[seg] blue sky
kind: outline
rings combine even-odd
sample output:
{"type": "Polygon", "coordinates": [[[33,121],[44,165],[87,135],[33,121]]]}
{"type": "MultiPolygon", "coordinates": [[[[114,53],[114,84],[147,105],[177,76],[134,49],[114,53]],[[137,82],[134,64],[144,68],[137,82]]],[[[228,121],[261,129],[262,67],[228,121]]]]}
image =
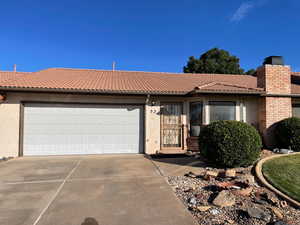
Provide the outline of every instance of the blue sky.
{"type": "Polygon", "coordinates": [[[116,60],[116,69],[121,70],[132,70],[174,72],[181,72],[189,56],[198,56],[211,48],[216,47],[226,49],[241,59],[241,66],[246,69],[255,68],[260,65],[265,57],[271,55],[283,55],[287,64],[292,65],[294,71],[300,71],[300,0],[255,0],[251,1],[235,0],[159,0],[144,1],[138,0],[113,0],[109,1],[93,0],[62,0],[40,1],[32,0],[22,1],[22,0],[1,1],[0,28],[0,70],[11,70],[16,63],[19,71],[35,71],[51,67],[111,69],[112,62],[116,60]]]}

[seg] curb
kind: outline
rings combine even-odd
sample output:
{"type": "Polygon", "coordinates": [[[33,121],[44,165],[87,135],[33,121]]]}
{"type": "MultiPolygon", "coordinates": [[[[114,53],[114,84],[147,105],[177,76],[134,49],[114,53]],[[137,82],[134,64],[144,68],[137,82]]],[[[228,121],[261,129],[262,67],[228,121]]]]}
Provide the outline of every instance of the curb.
{"type": "Polygon", "coordinates": [[[300,155],[300,153],[292,153],[290,154],[286,154],[274,155],[263,159],[258,162],[255,168],[255,172],[257,177],[261,183],[269,189],[271,190],[284,199],[289,202],[293,205],[298,208],[300,208],[300,202],[297,201],[293,199],[287,195],[283,193],[268,182],[263,175],[262,170],[262,165],[267,161],[276,158],[289,156],[294,155],[300,155]]]}

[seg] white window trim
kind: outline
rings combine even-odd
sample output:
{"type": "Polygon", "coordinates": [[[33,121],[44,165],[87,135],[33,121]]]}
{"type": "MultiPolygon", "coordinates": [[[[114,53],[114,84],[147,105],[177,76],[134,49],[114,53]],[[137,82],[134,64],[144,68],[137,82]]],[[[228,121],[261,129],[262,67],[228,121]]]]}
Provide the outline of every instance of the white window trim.
{"type": "MultiPolygon", "coordinates": [[[[203,117],[202,119],[203,125],[208,125],[210,122],[210,110],[209,101],[234,102],[235,104],[236,110],[235,120],[238,121],[242,121],[246,122],[246,107],[243,101],[235,99],[229,99],[231,98],[226,99],[214,98],[207,98],[203,97],[201,98],[193,98],[189,99],[187,107],[188,108],[190,107],[190,103],[195,102],[202,102],[203,104],[203,109],[202,114],[203,112],[203,117]],[[241,117],[241,110],[243,110],[243,118],[239,118],[241,117]]],[[[188,115],[188,122],[189,120],[190,119],[188,115]]],[[[189,113],[189,109],[187,112],[189,113]]]]}
{"type": "Polygon", "coordinates": [[[207,121],[206,125],[209,125],[207,124],[211,123],[210,118],[210,107],[209,102],[211,101],[228,102],[234,102],[235,104],[235,121],[240,121],[240,108],[239,101],[237,100],[225,99],[227,100],[221,99],[208,99],[207,102],[207,118],[206,122],[207,121]]]}
{"type": "Polygon", "coordinates": [[[206,99],[204,99],[203,104],[203,123],[204,125],[208,125],[209,123],[209,107],[208,100],[206,99]]]}
{"type": "Polygon", "coordinates": [[[240,112],[243,112],[239,114],[241,115],[242,113],[242,119],[241,117],[239,121],[243,122],[247,122],[246,119],[247,118],[246,113],[246,106],[244,101],[242,99],[240,102],[240,107],[239,108],[240,112]]]}

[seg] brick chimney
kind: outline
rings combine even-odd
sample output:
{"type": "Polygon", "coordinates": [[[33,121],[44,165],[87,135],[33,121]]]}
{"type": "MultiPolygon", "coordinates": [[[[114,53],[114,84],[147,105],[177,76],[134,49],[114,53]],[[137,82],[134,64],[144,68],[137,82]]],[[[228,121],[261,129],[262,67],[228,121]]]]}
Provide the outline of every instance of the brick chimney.
{"type": "Polygon", "coordinates": [[[275,141],[273,135],[273,129],[277,122],[281,121],[281,120],[292,116],[292,106],[290,94],[291,94],[291,71],[290,66],[284,65],[282,57],[276,56],[272,56],[265,59],[264,65],[257,69],[257,86],[264,89],[266,93],[264,96],[260,97],[259,106],[259,128],[263,136],[266,147],[272,148],[275,147],[275,141]]]}

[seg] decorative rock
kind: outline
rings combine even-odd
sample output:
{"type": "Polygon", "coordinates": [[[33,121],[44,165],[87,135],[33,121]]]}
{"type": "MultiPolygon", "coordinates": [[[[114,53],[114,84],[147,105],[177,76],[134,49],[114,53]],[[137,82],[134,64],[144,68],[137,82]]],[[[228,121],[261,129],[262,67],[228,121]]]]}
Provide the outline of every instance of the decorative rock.
{"type": "Polygon", "coordinates": [[[224,190],[225,191],[221,191],[213,201],[213,204],[220,207],[226,207],[233,206],[235,203],[235,198],[233,194],[231,192],[224,190]]]}
{"type": "Polygon", "coordinates": [[[232,188],[235,184],[234,182],[221,182],[217,184],[217,186],[223,189],[228,189],[232,188]]]}
{"type": "Polygon", "coordinates": [[[288,225],[288,224],[282,221],[277,221],[272,224],[274,225],[288,225]]]}
{"type": "Polygon", "coordinates": [[[279,204],[278,203],[277,197],[276,199],[274,196],[272,196],[268,195],[268,199],[267,200],[270,204],[275,205],[279,204]]]}
{"type": "Polygon", "coordinates": [[[198,206],[197,208],[200,212],[204,212],[210,209],[212,207],[210,206],[198,206]]]}
{"type": "Polygon", "coordinates": [[[236,177],[236,170],[234,169],[227,169],[225,172],[225,177],[236,177]]]}
{"type": "Polygon", "coordinates": [[[288,205],[286,201],[280,201],[279,205],[283,208],[287,207],[288,205]]]}
{"type": "Polygon", "coordinates": [[[233,193],[237,195],[248,196],[249,196],[253,189],[253,187],[250,187],[247,183],[237,182],[222,182],[217,184],[218,187],[225,190],[233,190],[233,193]]]}
{"type": "Polygon", "coordinates": [[[184,176],[192,178],[197,178],[197,175],[190,171],[190,172],[185,174],[184,176]]]}
{"type": "Polygon", "coordinates": [[[256,194],[256,197],[261,200],[268,202],[270,204],[274,205],[278,205],[279,203],[278,204],[278,199],[274,196],[268,193],[264,192],[265,193],[256,194]]]}
{"type": "Polygon", "coordinates": [[[252,194],[253,188],[254,187],[250,187],[246,188],[238,190],[234,190],[233,193],[237,195],[246,196],[250,196],[251,192],[252,194]]]}
{"type": "Polygon", "coordinates": [[[280,149],[276,148],[274,149],[273,150],[274,153],[285,154],[289,154],[295,152],[290,149],[280,149]]]}
{"type": "Polygon", "coordinates": [[[266,205],[269,203],[267,201],[258,199],[255,199],[254,202],[261,205],[266,205]]]}
{"type": "Polygon", "coordinates": [[[271,218],[271,215],[263,210],[259,208],[253,207],[255,208],[248,208],[247,211],[248,215],[253,218],[257,218],[258,219],[266,221],[264,222],[269,222],[271,218]]]}
{"type": "Polygon", "coordinates": [[[207,181],[211,181],[212,177],[205,174],[203,177],[203,179],[207,181]]]}
{"type": "Polygon", "coordinates": [[[193,190],[191,187],[187,187],[183,189],[183,192],[189,192],[193,190]]]}
{"type": "Polygon", "coordinates": [[[271,208],[271,209],[275,216],[279,219],[283,219],[284,217],[282,213],[278,208],[272,207],[271,208]]]}
{"type": "Polygon", "coordinates": [[[217,171],[206,171],[206,172],[205,176],[216,177],[218,176],[219,172],[217,171]]]}
{"type": "Polygon", "coordinates": [[[195,198],[198,200],[202,200],[206,198],[202,195],[204,194],[199,193],[195,195],[195,198]]]}
{"type": "Polygon", "coordinates": [[[254,185],[256,184],[254,176],[250,175],[245,175],[238,177],[236,181],[239,182],[246,183],[250,185],[254,185]]]}
{"type": "Polygon", "coordinates": [[[194,197],[193,197],[189,199],[189,203],[193,205],[196,205],[197,203],[197,199],[194,197]]]}
{"type": "Polygon", "coordinates": [[[230,224],[234,224],[236,222],[233,220],[228,219],[224,221],[228,223],[230,224]]]}
{"type": "Polygon", "coordinates": [[[220,212],[220,211],[216,209],[212,209],[211,211],[210,209],[210,213],[214,215],[218,215],[220,212]]]}

